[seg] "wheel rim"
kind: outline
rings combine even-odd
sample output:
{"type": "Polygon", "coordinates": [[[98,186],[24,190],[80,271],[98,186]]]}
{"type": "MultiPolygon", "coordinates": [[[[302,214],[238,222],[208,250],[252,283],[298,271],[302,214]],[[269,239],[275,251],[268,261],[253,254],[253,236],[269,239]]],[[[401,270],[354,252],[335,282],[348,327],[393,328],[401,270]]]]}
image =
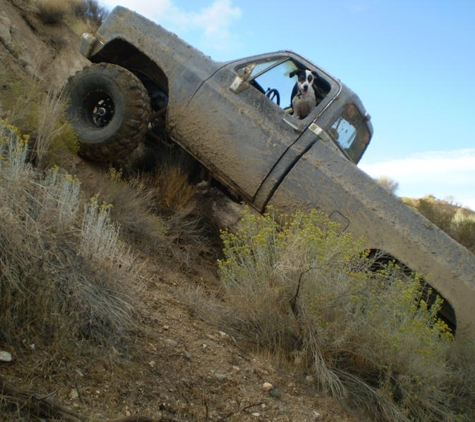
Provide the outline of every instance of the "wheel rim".
{"type": "Polygon", "coordinates": [[[86,117],[89,124],[93,126],[98,128],[102,128],[108,125],[113,119],[115,110],[114,103],[111,97],[104,93],[101,92],[90,95],[86,102],[86,117]]]}

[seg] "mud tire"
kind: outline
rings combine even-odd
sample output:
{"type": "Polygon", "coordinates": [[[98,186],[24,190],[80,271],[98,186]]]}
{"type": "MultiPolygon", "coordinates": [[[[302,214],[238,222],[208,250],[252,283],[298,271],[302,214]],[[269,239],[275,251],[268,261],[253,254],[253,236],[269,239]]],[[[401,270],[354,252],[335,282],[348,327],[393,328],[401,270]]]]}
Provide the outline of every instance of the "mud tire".
{"type": "Polygon", "coordinates": [[[149,95],[141,81],[132,73],[126,69],[117,65],[105,63],[92,65],[80,71],[70,78],[66,88],[70,101],[67,111],[67,116],[79,141],[79,155],[85,158],[100,162],[110,162],[122,158],[134,150],[144,138],[148,128],[151,112],[149,95]]]}

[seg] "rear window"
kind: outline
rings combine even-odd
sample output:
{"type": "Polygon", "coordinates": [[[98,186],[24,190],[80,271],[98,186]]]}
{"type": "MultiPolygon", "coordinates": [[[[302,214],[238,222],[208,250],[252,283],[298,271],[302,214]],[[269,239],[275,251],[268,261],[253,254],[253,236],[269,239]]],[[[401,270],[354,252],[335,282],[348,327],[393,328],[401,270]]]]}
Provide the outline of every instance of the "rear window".
{"type": "Polygon", "coordinates": [[[333,124],[330,131],[330,135],[336,140],[353,162],[358,163],[366,148],[370,139],[370,133],[366,124],[366,120],[359,111],[355,105],[351,104],[346,107],[344,111],[340,116],[333,124]]]}

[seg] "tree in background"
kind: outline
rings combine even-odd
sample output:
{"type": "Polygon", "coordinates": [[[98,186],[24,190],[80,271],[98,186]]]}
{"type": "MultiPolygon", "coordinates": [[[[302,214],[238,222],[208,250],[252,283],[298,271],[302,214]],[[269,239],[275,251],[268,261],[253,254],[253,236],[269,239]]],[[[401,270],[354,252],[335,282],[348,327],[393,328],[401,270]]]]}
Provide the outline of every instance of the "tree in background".
{"type": "Polygon", "coordinates": [[[432,195],[418,199],[405,198],[404,201],[436,225],[454,239],[475,254],[475,213],[469,209],[462,207],[447,200],[441,200],[436,198],[432,195]]]}
{"type": "Polygon", "coordinates": [[[376,179],[376,181],[384,188],[389,192],[395,194],[396,192],[399,188],[399,183],[387,176],[382,176],[376,179]]]}

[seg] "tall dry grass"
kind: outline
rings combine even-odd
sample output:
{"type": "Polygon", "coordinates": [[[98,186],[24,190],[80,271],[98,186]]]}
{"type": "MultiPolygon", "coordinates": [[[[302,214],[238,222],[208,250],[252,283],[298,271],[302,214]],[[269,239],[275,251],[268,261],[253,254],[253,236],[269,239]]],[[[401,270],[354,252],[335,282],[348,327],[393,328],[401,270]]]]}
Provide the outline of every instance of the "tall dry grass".
{"type": "Polygon", "coordinates": [[[108,204],[108,212],[112,221],[120,226],[121,236],[126,242],[137,247],[147,253],[158,255],[163,253],[167,245],[166,235],[167,225],[154,210],[154,196],[153,187],[149,185],[139,177],[126,178],[122,172],[114,168],[110,168],[105,172],[100,168],[96,176],[85,181],[87,191],[95,193],[96,200],[104,204],[108,204]]]}
{"type": "Polygon", "coordinates": [[[42,95],[39,99],[37,121],[37,127],[35,135],[34,151],[36,158],[36,163],[38,167],[45,169],[49,167],[53,164],[54,156],[52,152],[53,147],[57,147],[58,141],[70,137],[74,139],[69,123],[64,119],[64,112],[67,106],[67,100],[63,93],[50,90],[42,95]]]}
{"type": "Polygon", "coordinates": [[[207,183],[201,181],[200,168],[196,161],[181,148],[164,145],[153,147],[146,151],[147,158],[154,157],[154,164],[150,172],[140,174],[138,178],[150,194],[152,210],[166,222],[166,238],[169,245],[168,249],[178,261],[182,263],[186,268],[198,268],[210,263],[214,264],[218,255],[218,249],[221,244],[219,237],[219,231],[211,206],[212,200],[209,196],[212,189],[207,183]]]}
{"type": "MultiPolygon", "coordinates": [[[[28,134],[28,147],[29,160],[43,170],[55,164],[59,164],[59,157],[63,151],[70,150],[74,152],[78,151],[78,143],[71,126],[65,119],[65,110],[68,102],[62,92],[51,89],[45,89],[41,83],[30,75],[17,73],[5,66],[0,71],[0,83],[3,87],[2,96],[0,100],[4,113],[0,116],[23,132],[28,134]]],[[[40,57],[32,67],[36,68],[42,65],[40,57]]]]}

